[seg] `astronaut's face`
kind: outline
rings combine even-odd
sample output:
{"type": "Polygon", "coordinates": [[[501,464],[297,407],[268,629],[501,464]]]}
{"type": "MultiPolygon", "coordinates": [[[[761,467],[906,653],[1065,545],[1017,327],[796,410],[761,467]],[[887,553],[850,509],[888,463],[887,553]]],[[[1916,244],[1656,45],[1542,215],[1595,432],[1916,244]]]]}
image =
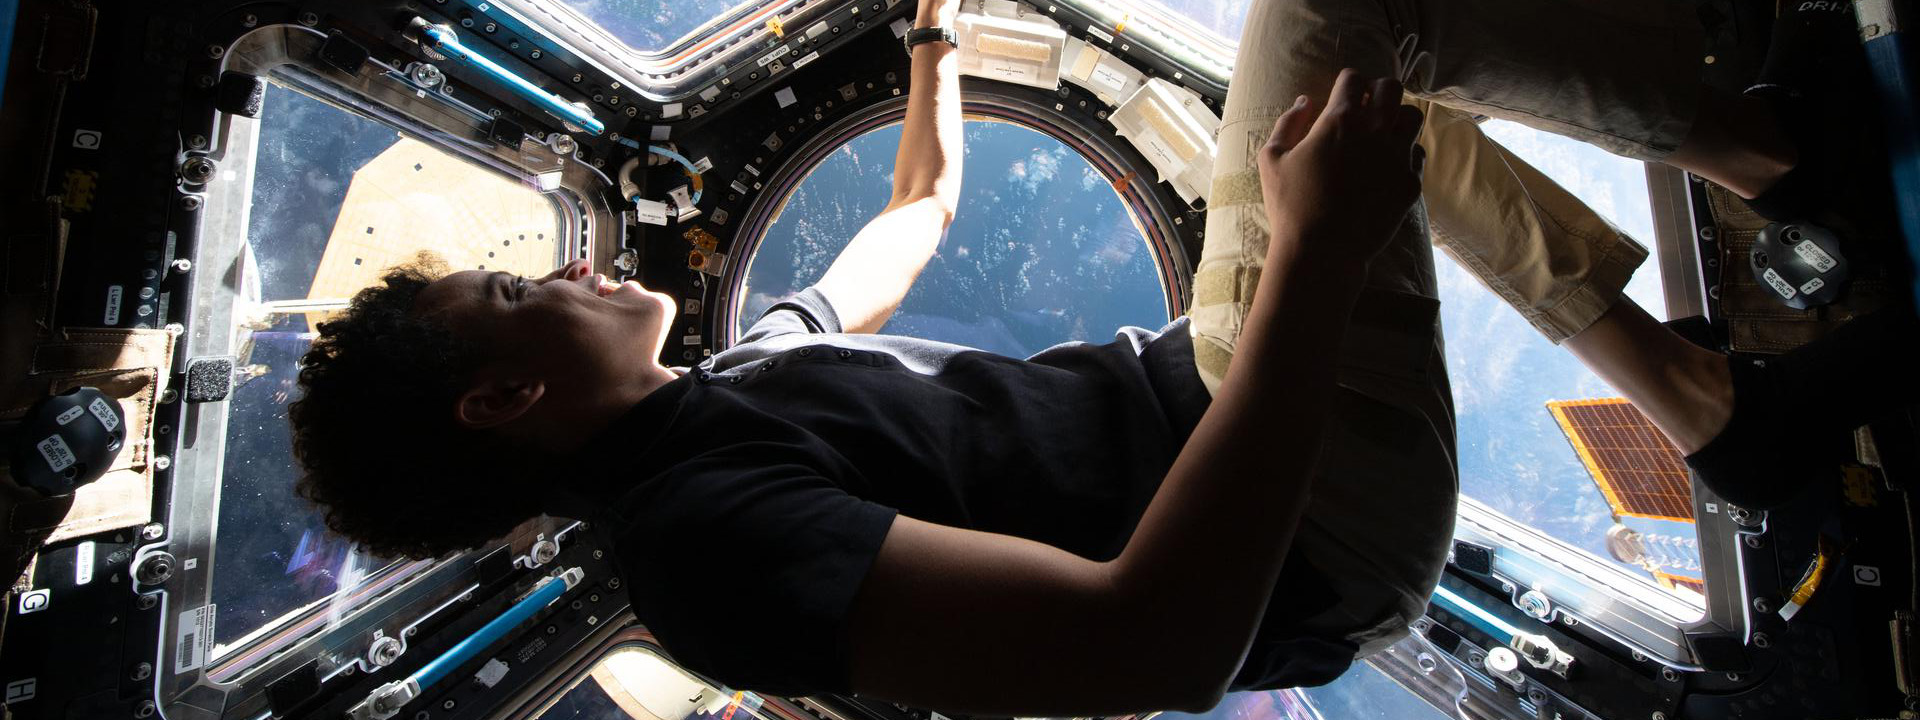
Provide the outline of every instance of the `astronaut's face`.
{"type": "Polygon", "coordinates": [[[540,278],[522,278],[506,272],[465,271],[454,273],[432,283],[416,297],[415,312],[440,316],[457,336],[480,345],[489,353],[482,370],[495,376],[528,377],[560,390],[577,389],[589,392],[605,383],[619,383],[653,365],[663,346],[675,305],[673,298],[647,290],[634,281],[615,283],[591,271],[587,261],[576,260],[540,278]]]}

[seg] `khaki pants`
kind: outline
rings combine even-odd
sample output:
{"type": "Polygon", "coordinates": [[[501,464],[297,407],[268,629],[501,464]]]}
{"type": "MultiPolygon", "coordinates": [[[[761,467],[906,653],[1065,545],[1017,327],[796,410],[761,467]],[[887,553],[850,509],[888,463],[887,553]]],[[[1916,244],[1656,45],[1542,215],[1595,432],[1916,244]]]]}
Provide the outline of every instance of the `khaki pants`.
{"type": "Polygon", "coordinates": [[[1386,250],[1370,264],[1368,284],[1341,355],[1341,386],[1309,509],[1294,550],[1332,577],[1343,606],[1300,623],[1306,630],[1343,634],[1369,654],[1397,639],[1423,610],[1449,553],[1457,492],[1453,409],[1444,366],[1429,238],[1556,343],[1585,328],[1609,308],[1647,252],[1560,187],[1483,135],[1471,116],[1489,115],[1572,137],[1629,157],[1657,161],[1677,146],[1690,126],[1702,38],[1690,4],[1677,0],[1255,0],[1249,14],[1220,130],[1204,250],[1196,269],[1191,315],[1197,365],[1210,390],[1223,378],[1264,260],[1268,234],[1254,159],[1278,118],[1300,93],[1325,98],[1340,68],[1405,79],[1410,101],[1428,112],[1420,142],[1428,149],[1423,196],[1386,250]]]}

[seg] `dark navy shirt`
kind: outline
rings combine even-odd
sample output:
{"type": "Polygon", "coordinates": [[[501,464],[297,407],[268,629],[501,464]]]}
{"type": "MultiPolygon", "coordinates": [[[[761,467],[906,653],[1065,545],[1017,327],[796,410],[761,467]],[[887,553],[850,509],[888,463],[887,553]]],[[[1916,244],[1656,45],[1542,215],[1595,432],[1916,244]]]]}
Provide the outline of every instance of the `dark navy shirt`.
{"type": "MultiPolygon", "coordinates": [[[[1097,561],[1117,556],[1210,399],[1195,371],[1184,318],[1158,332],[1126,327],[1111,344],[1063,344],[1022,360],[918,338],[843,333],[838,317],[823,295],[810,288],[770,309],[736,344],[652,393],[598,439],[588,457],[615,458],[630,470],[598,480],[589,495],[604,500],[595,529],[608,534],[638,617],[680,664],[729,686],[785,696],[848,692],[848,663],[843,628],[847,611],[897,512],[928,522],[1030,538],[1097,561]]],[[[1327,683],[1353,658],[1351,644],[1289,637],[1278,620],[1265,623],[1235,688],[1327,683]]],[[[1322,609],[1332,600],[1301,562],[1289,562],[1268,617],[1322,609]]]]}

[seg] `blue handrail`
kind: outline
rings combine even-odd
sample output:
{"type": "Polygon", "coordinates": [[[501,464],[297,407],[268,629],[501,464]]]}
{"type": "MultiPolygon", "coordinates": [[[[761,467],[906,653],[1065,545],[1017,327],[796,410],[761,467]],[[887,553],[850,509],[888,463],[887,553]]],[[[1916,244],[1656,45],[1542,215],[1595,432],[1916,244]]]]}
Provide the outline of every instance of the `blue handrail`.
{"type": "Polygon", "coordinates": [[[429,24],[422,19],[416,19],[422,43],[449,59],[467,63],[548,112],[594,135],[601,135],[606,125],[585,108],[568,102],[559,96],[545,90],[495,62],[463,45],[456,34],[450,28],[429,24]]]}
{"type": "Polygon", "coordinates": [[[574,569],[559,576],[546,579],[530,594],[503,613],[415,672],[409,679],[421,690],[425,690],[497,642],[509,632],[542,610],[556,602],[580,577],[580,570],[574,569]]]}
{"type": "Polygon", "coordinates": [[[1434,603],[1466,620],[1504,644],[1512,644],[1519,631],[1511,624],[1483,609],[1443,586],[1437,586],[1432,597],[1434,603]]]}
{"type": "Polygon", "coordinates": [[[366,698],[349,709],[347,715],[350,720],[387,720],[397,714],[401,708],[419,697],[426,688],[430,687],[498,642],[509,632],[558,600],[570,589],[582,582],[585,573],[579,568],[570,568],[556,576],[544,580],[506,611],[404,679],[389,682],[372,691],[366,698]]]}

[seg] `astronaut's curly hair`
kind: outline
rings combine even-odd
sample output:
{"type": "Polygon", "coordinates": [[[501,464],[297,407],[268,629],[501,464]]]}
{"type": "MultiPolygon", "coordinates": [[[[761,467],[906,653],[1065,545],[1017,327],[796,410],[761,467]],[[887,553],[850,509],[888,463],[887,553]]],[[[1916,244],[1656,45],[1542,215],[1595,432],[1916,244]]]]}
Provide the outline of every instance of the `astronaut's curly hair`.
{"type": "Polygon", "coordinates": [[[304,394],[289,407],[294,456],[303,469],[295,487],[301,496],[324,509],[327,527],[381,557],[431,558],[478,546],[509,533],[516,525],[538,514],[525,499],[507,491],[513,474],[533,464],[525,448],[514,447],[491,434],[458,425],[452,411],[464,380],[485,359],[481,348],[460,339],[443,323],[413,311],[418,293],[448,271],[439,258],[423,253],[412,261],[388,270],[376,285],[361,290],[336,318],[318,324],[318,336],[303,359],[297,379],[304,394]]]}

